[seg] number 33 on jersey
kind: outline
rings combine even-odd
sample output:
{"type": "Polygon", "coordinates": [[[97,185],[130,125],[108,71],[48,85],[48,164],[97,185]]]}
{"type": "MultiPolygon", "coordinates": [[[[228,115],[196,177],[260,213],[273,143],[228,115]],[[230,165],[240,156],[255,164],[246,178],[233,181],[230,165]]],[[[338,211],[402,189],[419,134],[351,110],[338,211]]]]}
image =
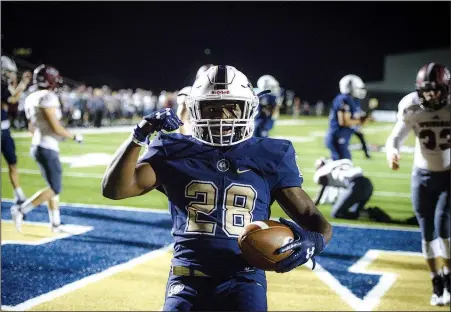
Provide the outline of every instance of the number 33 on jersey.
{"type": "Polygon", "coordinates": [[[283,140],[252,138],[240,144],[224,149],[208,146],[188,136],[159,133],[157,137],[150,143],[145,154],[140,158],[139,162],[149,162],[154,170],[158,179],[158,189],[168,197],[173,220],[172,232],[175,240],[173,263],[186,262],[204,267],[214,262],[216,267],[237,265],[236,255],[240,253],[237,238],[245,226],[253,221],[266,220],[270,218],[271,192],[274,188],[299,187],[302,183],[302,178],[296,163],[295,152],[291,142],[283,140]]]}
{"type": "Polygon", "coordinates": [[[450,168],[450,128],[451,124],[450,120],[451,106],[449,104],[438,110],[434,111],[426,111],[420,108],[418,96],[416,92],[412,92],[404,97],[399,103],[398,116],[398,121],[390,136],[387,141],[387,148],[392,147],[389,145],[398,145],[408,134],[413,129],[416,137],[415,148],[414,163],[415,167],[434,171],[443,171],[450,168]]]}

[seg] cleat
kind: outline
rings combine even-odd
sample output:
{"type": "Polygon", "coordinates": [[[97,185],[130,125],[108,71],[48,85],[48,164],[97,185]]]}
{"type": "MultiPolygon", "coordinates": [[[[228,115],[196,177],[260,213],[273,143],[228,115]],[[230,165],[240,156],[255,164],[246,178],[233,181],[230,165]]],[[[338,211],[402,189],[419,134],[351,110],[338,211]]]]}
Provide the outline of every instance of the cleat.
{"type": "Polygon", "coordinates": [[[62,223],[58,225],[52,224],[51,227],[51,231],[54,233],[68,233],[68,229],[67,229],[65,224],[62,223]]]}
{"type": "Polygon", "coordinates": [[[443,305],[450,305],[450,275],[449,273],[445,275],[443,275],[443,277],[444,289],[442,299],[443,305]]]}
{"type": "Polygon", "coordinates": [[[15,224],[16,230],[19,232],[21,232],[21,228],[22,222],[24,218],[24,214],[22,213],[20,209],[20,205],[12,205],[10,209],[12,219],[15,224]]]}
{"type": "MultiPolygon", "coordinates": [[[[16,199],[14,204],[19,206],[23,204],[26,200],[27,199],[23,199],[23,200],[16,198],[18,199],[16,199]]],[[[24,213],[23,215],[23,221],[27,220],[26,219],[26,215],[24,213]]]]}
{"type": "Polygon", "coordinates": [[[433,289],[433,293],[430,300],[430,304],[433,306],[443,306],[443,300],[444,286],[444,282],[441,276],[437,275],[432,279],[433,289]]]}

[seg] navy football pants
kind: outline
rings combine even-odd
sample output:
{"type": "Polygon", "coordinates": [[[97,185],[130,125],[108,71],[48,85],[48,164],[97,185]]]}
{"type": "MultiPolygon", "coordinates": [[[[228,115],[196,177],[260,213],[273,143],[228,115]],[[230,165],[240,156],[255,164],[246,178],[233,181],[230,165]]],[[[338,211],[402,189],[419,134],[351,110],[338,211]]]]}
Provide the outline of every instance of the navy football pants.
{"type": "Polygon", "coordinates": [[[373,186],[370,180],[364,176],[360,176],[353,179],[350,184],[346,192],[341,195],[333,206],[331,215],[336,218],[353,219],[358,219],[360,212],[364,207],[371,197],[373,192],[373,186]]]}
{"type": "Polygon", "coordinates": [[[450,171],[438,172],[433,172],[424,169],[414,168],[411,181],[411,196],[413,208],[420,226],[422,237],[425,241],[432,241],[438,237],[445,238],[450,238],[450,171]]]}
{"type": "Polygon", "coordinates": [[[349,139],[344,138],[333,134],[327,134],[325,140],[326,147],[330,150],[332,160],[349,159],[351,160],[351,154],[348,148],[349,143],[349,139]]]}
{"type": "Polygon", "coordinates": [[[163,311],[267,311],[267,288],[266,277],[263,271],[258,270],[254,273],[245,273],[235,276],[226,278],[222,278],[191,276],[178,276],[171,273],[169,277],[166,289],[166,296],[163,311]]]}

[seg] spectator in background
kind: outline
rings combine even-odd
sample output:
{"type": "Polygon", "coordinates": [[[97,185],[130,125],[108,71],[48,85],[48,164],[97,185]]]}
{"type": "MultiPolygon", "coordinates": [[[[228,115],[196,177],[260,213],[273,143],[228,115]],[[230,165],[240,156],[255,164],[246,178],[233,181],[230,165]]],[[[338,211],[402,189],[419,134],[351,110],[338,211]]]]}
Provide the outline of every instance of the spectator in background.
{"type": "Polygon", "coordinates": [[[70,87],[68,85],[64,85],[59,95],[59,100],[60,100],[63,117],[63,119],[67,122],[71,113],[71,108],[72,104],[71,93],[70,87]]]}
{"type": "Polygon", "coordinates": [[[293,110],[292,114],[293,118],[297,118],[299,115],[301,111],[301,102],[300,98],[296,96],[294,99],[293,104],[293,110]]]}
{"type": "Polygon", "coordinates": [[[143,101],[143,116],[147,115],[153,112],[155,108],[154,105],[155,104],[153,101],[152,96],[152,92],[150,90],[144,92],[142,103],[143,101]]]}
{"type": "Polygon", "coordinates": [[[103,116],[105,111],[105,103],[103,97],[103,93],[101,89],[97,88],[93,90],[93,94],[92,98],[89,99],[88,102],[87,106],[90,113],[92,114],[93,118],[94,127],[100,128],[102,123],[103,116]]]}
{"type": "Polygon", "coordinates": [[[310,115],[310,105],[308,101],[304,101],[302,107],[302,114],[307,116],[310,115]]]}
{"type": "Polygon", "coordinates": [[[29,88],[33,85],[31,80],[32,76],[32,72],[30,71],[25,71],[22,75],[22,79],[25,79],[25,81],[28,81],[24,91],[21,94],[18,103],[17,107],[18,113],[17,117],[14,121],[14,128],[19,129],[27,129],[27,121],[25,113],[24,106],[25,98],[32,92],[34,88],[29,88]]]}
{"type": "Polygon", "coordinates": [[[317,101],[317,102],[315,106],[315,112],[316,116],[322,116],[324,111],[324,102],[321,100],[317,101]]]}

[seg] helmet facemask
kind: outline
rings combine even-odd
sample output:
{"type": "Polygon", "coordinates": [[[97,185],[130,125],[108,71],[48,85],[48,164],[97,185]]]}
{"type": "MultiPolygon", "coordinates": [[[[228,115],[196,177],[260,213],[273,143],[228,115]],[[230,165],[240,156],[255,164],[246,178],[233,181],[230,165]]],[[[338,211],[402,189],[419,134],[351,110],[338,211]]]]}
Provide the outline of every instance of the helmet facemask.
{"type": "Polygon", "coordinates": [[[206,144],[217,146],[230,146],[244,141],[252,137],[254,129],[254,119],[257,112],[250,101],[244,100],[205,100],[203,101],[197,101],[189,111],[191,118],[190,122],[193,128],[193,136],[206,144]]]}
{"type": "Polygon", "coordinates": [[[245,75],[232,66],[221,65],[210,68],[200,76],[196,80],[186,101],[190,118],[190,124],[192,127],[192,136],[203,143],[214,146],[229,146],[237,144],[246,140],[252,137],[254,129],[254,119],[257,114],[259,99],[255,94],[252,86],[245,75]]]}

